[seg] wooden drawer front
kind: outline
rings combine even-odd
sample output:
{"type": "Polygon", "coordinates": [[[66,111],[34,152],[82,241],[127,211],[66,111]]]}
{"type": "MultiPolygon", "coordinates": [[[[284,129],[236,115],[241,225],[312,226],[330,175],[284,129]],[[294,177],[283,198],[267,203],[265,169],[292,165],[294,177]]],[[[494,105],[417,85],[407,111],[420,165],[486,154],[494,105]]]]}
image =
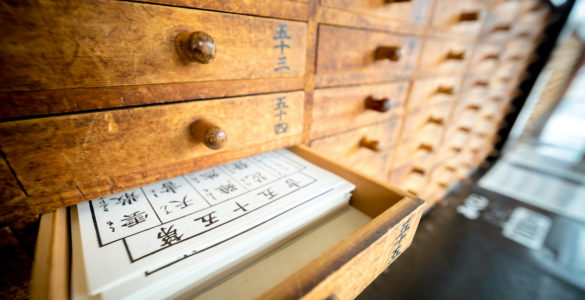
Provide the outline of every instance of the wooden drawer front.
{"type": "Polygon", "coordinates": [[[531,7],[526,10],[521,11],[518,16],[516,20],[516,25],[514,28],[513,35],[519,37],[530,39],[537,37],[547,25],[549,14],[548,9],[544,3],[540,5],[531,7]]]}
{"type": "Polygon", "coordinates": [[[440,142],[440,134],[437,139],[435,136],[428,136],[418,137],[408,140],[404,140],[398,145],[394,159],[394,165],[402,165],[407,164],[420,169],[426,169],[432,167],[435,161],[436,153],[438,150],[440,142]]]}
{"type": "Polygon", "coordinates": [[[420,39],[397,34],[371,31],[325,25],[320,25],[318,47],[316,73],[316,85],[320,87],[344,84],[353,84],[369,82],[381,82],[412,74],[420,49],[420,39]],[[392,57],[393,50],[402,54],[392,57]]]}
{"type": "Polygon", "coordinates": [[[450,121],[450,125],[458,128],[462,130],[468,130],[468,131],[473,129],[477,119],[480,115],[480,108],[475,106],[467,106],[460,110],[456,110],[452,118],[450,121]]]}
{"type": "Polygon", "coordinates": [[[442,103],[450,102],[455,100],[460,88],[461,77],[453,76],[452,77],[446,76],[433,76],[435,77],[419,78],[414,81],[409,102],[408,103],[408,110],[411,111],[421,109],[425,109],[429,106],[438,105],[442,103]]]}
{"type": "MultiPolygon", "coordinates": [[[[230,289],[226,294],[238,298],[246,298],[251,295],[260,299],[324,299],[332,294],[342,299],[353,299],[410,246],[418,226],[425,202],[406,194],[400,190],[342,166],[321,156],[302,146],[288,148],[293,152],[316,165],[335,173],[356,185],[349,206],[324,221],[310,225],[311,229],[260,258],[217,285],[221,289],[230,289]],[[263,286],[264,282],[255,282],[259,272],[268,270],[276,277],[269,286],[263,286]],[[291,264],[283,262],[282,259],[291,260],[303,263],[290,271],[291,264]],[[341,230],[330,225],[340,223],[341,230]],[[245,277],[252,272],[256,277],[245,277]],[[260,291],[250,289],[261,286],[260,291]],[[330,234],[332,229],[337,231],[335,235],[330,234]],[[262,265],[259,270],[256,263],[262,265]],[[286,268],[283,273],[277,271],[286,268]],[[283,252],[289,256],[282,256],[283,252]]],[[[34,299],[68,298],[71,281],[71,239],[66,208],[44,214],[41,218],[35,256],[31,293],[34,299]]],[[[197,295],[197,299],[222,299],[225,297],[214,297],[213,287],[197,295]]],[[[188,291],[183,291],[185,295],[194,296],[188,291]]]]}
{"type": "Polygon", "coordinates": [[[68,88],[192,82],[219,80],[304,76],[306,49],[306,27],[305,23],[156,5],[108,1],[53,2],[49,1],[30,6],[8,7],[1,8],[3,33],[0,51],[3,68],[0,77],[3,91],[12,90],[64,89],[68,88]],[[195,62],[187,63],[180,59],[175,48],[175,38],[179,32],[199,31],[208,33],[213,39],[217,49],[215,58],[207,64],[195,62]],[[27,25],[23,26],[20,20],[27,20],[27,25]]]}
{"type": "Polygon", "coordinates": [[[385,120],[394,117],[402,116],[404,109],[404,104],[409,85],[409,81],[399,81],[399,82],[380,85],[319,89],[315,90],[314,94],[313,111],[311,129],[311,138],[317,138],[339,132],[345,131],[385,120]]]}
{"type": "MultiPolygon", "coordinates": [[[[465,147],[469,139],[470,135],[470,131],[466,129],[459,126],[452,126],[445,132],[445,137],[441,146],[440,153],[441,151],[443,156],[455,155],[457,152],[465,147]]],[[[440,160],[445,157],[441,157],[440,160]]]]}
{"type": "Polygon", "coordinates": [[[411,138],[415,136],[428,135],[430,136],[438,134],[444,129],[444,125],[447,122],[451,108],[451,103],[441,103],[436,105],[430,106],[426,109],[421,109],[417,111],[411,112],[407,115],[402,136],[407,139],[411,138]]]}
{"type": "Polygon", "coordinates": [[[405,164],[403,165],[395,166],[391,172],[390,180],[391,184],[396,186],[407,192],[418,196],[422,196],[427,182],[428,182],[430,169],[423,169],[415,167],[409,164],[405,164]]]}
{"type": "Polygon", "coordinates": [[[420,72],[425,73],[452,75],[453,74],[463,73],[472,53],[472,44],[465,40],[428,38],[425,42],[424,49],[424,53],[421,58],[419,65],[420,72]]]}
{"type": "Polygon", "coordinates": [[[503,1],[494,4],[490,7],[483,26],[481,39],[485,41],[496,42],[504,42],[512,35],[516,17],[520,8],[520,1],[503,1]]]}
{"type": "Polygon", "coordinates": [[[299,143],[302,130],[304,96],[303,92],[286,93],[192,102],[53,117],[0,123],[0,144],[7,158],[29,195],[47,193],[56,188],[77,187],[89,198],[94,198],[144,184],[189,172],[228,160],[259,152],[299,143]],[[227,141],[221,150],[212,150],[193,138],[190,129],[193,122],[201,117],[220,126],[227,135],[227,141]],[[281,120],[275,109],[283,112],[281,120]],[[97,194],[92,194],[93,189],[98,189],[97,194]]]}
{"type": "Polygon", "coordinates": [[[491,74],[496,67],[501,58],[503,48],[501,44],[487,43],[478,43],[475,49],[475,52],[471,61],[469,68],[469,73],[476,74],[491,74]]]}
{"type": "Polygon", "coordinates": [[[513,39],[508,42],[504,50],[503,57],[503,61],[513,61],[511,62],[517,61],[528,60],[534,53],[535,47],[538,45],[525,39],[513,39]]]}
{"type": "Polygon", "coordinates": [[[329,158],[361,171],[380,180],[385,181],[388,175],[388,169],[391,162],[394,146],[399,130],[400,119],[398,118],[376,125],[366,126],[359,129],[311,141],[310,147],[315,151],[320,153],[329,158]],[[363,139],[378,142],[377,148],[372,149],[365,145],[363,139]]]}
{"type": "Polygon", "coordinates": [[[437,0],[432,20],[432,26],[436,27],[442,31],[450,34],[463,35],[471,37],[478,34],[484,18],[485,16],[485,7],[482,1],[477,0],[461,1],[455,3],[451,0],[437,0]]]}
{"type": "Polygon", "coordinates": [[[322,6],[352,11],[365,14],[369,14],[406,23],[411,23],[426,24],[429,18],[433,0],[421,0],[403,1],[371,0],[360,1],[346,0],[321,0],[320,2],[322,6]]]}

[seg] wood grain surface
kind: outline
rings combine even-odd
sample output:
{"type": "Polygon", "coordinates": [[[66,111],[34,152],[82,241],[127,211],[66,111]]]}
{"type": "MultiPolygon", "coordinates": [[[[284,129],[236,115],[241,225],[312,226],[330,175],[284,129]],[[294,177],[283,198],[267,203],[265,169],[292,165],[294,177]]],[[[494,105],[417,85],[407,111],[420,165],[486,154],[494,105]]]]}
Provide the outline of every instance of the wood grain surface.
{"type": "Polygon", "coordinates": [[[303,76],[305,72],[306,38],[306,24],[297,22],[156,5],[149,5],[130,2],[69,0],[69,1],[31,1],[3,5],[0,11],[2,39],[0,43],[0,54],[2,91],[22,91],[89,87],[173,83],[303,76]],[[218,49],[216,58],[211,64],[183,63],[175,51],[175,35],[184,31],[205,31],[213,37],[218,49]],[[276,39],[281,28],[286,28],[282,39],[276,39]],[[280,48],[280,41],[286,45],[280,48]],[[283,60],[286,65],[278,65],[283,60]],[[277,70],[281,66],[289,67],[277,70]]]}
{"type": "Polygon", "coordinates": [[[343,84],[351,84],[379,82],[412,75],[420,49],[420,39],[403,35],[324,25],[319,26],[319,38],[316,73],[316,87],[322,87],[343,84]],[[380,46],[401,47],[402,55],[399,61],[381,60],[375,60],[376,49],[380,46]]]}
{"type": "Polygon", "coordinates": [[[366,14],[406,23],[413,23],[426,24],[429,20],[432,7],[432,0],[395,1],[397,2],[382,0],[367,0],[363,1],[341,0],[322,0],[321,3],[322,6],[348,10],[359,13],[366,14]]]}
{"type": "Polygon", "coordinates": [[[296,92],[205,101],[184,102],[180,104],[155,106],[9,122],[0,123],[0,145],[29,195],[34,196],[41,195],[67,187],[80,186],[100,182],[105,182],[125,176],[136,177],[136,173],[142,173],[141,178],[162,176],[152,171],[167,168],[172,172],[173,167],[189,165],[182,172],[199,168],[199,162],[206,160],[205,156],[216,153],[192,138],[189,128],[196,119],[205,118],[221,126],[228,135],[228,143],[217,153],[232,153],[254,146],[257,152],[268,150],[262,146],[274,147],[291,145],[292,140],[284,139],[299,136],[302,131],[304,93],[296,92]],[[279,102],[281,97],[287,107],[283,109],[282,121],[288,124],[286,130],[276,133],[275,128],[281,121],[275,108],[279,102]]]}
{"type": "Polygon", "coordinates": [[[397,81],[397,82],[380,85],[367,85],[352,87],[345,87],[321,89],[316,89],[314,93],[313,112],[313,121],[311,127],[311,138],[313,139],[383,121],[395,117],[403,116],[404,110],[404,106],[410,84],[408,81],[397,81]],[[367,108],[365,102],[368,97],[372,97],[378,99],[387,98],[390,102],[390,109],[386,112],[381,113],[367,108]]]}

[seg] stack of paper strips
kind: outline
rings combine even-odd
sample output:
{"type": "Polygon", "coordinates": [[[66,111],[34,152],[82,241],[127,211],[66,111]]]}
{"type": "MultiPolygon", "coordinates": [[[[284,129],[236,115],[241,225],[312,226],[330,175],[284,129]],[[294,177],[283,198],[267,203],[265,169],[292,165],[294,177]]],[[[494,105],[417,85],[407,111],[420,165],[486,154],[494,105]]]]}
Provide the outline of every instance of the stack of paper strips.
{"type": "Polygon", "coordinates": [[[201,290],[253,260],[280,243],[347,204],[354,186],[343,179],[308,162],[285,149],[259,155],[79,204],[72,211],[72,297],[80,299],[154,299],[180,296],[184,289],[195,286],[197,290],[201,290]]]}

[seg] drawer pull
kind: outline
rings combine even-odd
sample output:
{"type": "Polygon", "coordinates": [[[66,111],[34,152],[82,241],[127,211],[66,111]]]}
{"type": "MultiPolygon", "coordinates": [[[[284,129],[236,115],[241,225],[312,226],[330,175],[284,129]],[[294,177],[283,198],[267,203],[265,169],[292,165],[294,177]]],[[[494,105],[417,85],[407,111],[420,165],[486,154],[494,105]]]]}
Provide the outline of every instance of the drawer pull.
{"type": "Polygon", "coordinates": [[[382,60],[387,59],[391,61],[396,61],[400,60],[401,56],[402,56],[403,52],[402,48],[398,46],[380,46],[376,49],[375,54],[375,59],[378,60],[382,60]]]}
{"type": "Polygon", "coordinates": [[[458,52],[454,51],[449,51],[446,56],[446,60],[464,60],[465,58],[465,51],[458,52]]]}
{"type": "Polygon", "coordinates": [[[216,54],[216,48],[214,40],[208,33],[196,31],[198,32],[183,32],[178,34],[175,39],[175,47],[180,57],[188,62],[197,62],[206,64],[212,61],[216,54]]]}
{"type": "Polygon", "coordinates": [[[424,143],[423,143],[419,145],[419,149],[422,150],[430,152],[433,152],[434,148],[433,145],[428,144],[424,143]]]}
{"type": "Polygon", "coordinates": [[[489,82],[484,80],[479,80],[474,83],[477,86],[487,87],[489,84],[489,82]]]}
{"type": "Polygon", "coordinates": [[[507,24],[502,24],[504,25],[499,25],[492,28],[492,32],[510,31],[512,27],[511,25],[507,24]]]}
{"type": "Polygon", "coordinates": [[[366,109],[368,109],[383,113],[389,111],[392,107],[392,101],[388,98],[384,98],[378,99],[373,96],[369,96],[365,101],[365,105],[366,109]]]}
{"type": "Polygon", "coordinates": [[[361,147],[363,147],[371,150],[375,152],[379,152],[382,148],[383,144],[379,141],[378,140],[370,139],[366,137],[364,137],[360,140],[359,145],[361,147]]]}
{"type": "Polygon", "coordinates": [[[209,148],[213,150],[217,150],[223,147],[227,141],[227,134],[218,126],[208,121],[203,119],[199,119],[191,125],[191,132],[193,136],[198,142],[202,142],[209,148]]]}
{"type": "Polygon", "coordinates": [[[436,91],[438,94],[453,95],[454,93],[454,89],[453,87],[443,86],[439,86],[436,91]]]}
{"type": "Polygon", "coordinates": [[[422,169],[423,168],[413,167],[412,172],[412,173],[419,174],[424,176],[426,174],[426,170],[422,169]]]}
{"type": "Polygon", "coordinates": [[[438,118],[431,116],[430,116],[428,120],[428,123],[431,123],[439,125],[443,125],[443,121],[444,122],[442,118],[438,118]]]}
{"type": "Polygon", "coordinates": [[[489,54],[487,55],[482,59],[487,60],[498,60],[499,58],[499,54],[489,54]]]}
{"type": "Polygon", "coordinates": [[[509,60],[515,61],[519,61],[523,59],[523,56],[516,54],[518,55],[514,55],[510,57],[509,56],[509,60]]]}
{"type": "Polygon", "coordinates": [[[476,11],[474,12],[465,12],[460,14],[459,18],[459,22],[473,22],[479,20],[480,13],[476,11]]]}

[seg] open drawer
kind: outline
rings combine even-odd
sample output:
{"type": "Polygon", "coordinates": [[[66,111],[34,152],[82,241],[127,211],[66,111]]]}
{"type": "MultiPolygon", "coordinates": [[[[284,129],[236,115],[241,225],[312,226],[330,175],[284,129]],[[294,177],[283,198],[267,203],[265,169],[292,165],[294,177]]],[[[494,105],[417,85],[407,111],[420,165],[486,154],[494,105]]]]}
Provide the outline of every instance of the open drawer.
{"type": "MultiPolygon", "coordinates": [[[[196,295],[191,295],[188,291],[178,296],[208,299],[232,296],[234,292],[239,293],[238,298],[288,299],[294,298],[329,299],[345,299],[354,298],[410,245],[421,217],[423,201],[361,173],[347,168],[319,155],[304,146],[293,146],[289,150],[316,165],[333,172],[356,185],[349,206],[274,249],[269,249],[259,259],[196,295]]],[[[70,271],[70,241],[66,207],[42,215],[33,270],[32,298],[53,298],[64,299],[69,297],[70,271]]]]}

